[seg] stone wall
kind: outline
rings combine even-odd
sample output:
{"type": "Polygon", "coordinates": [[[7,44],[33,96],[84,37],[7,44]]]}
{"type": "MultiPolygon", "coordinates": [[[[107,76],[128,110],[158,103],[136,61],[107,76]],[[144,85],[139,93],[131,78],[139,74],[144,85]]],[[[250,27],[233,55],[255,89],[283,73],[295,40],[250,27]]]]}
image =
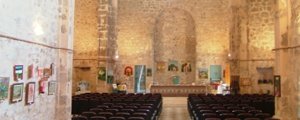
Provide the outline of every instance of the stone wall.
{"type": "MultiPolygon", "coordinates": [[[[243,79],[250,79],[250,83],[245,86],[241,86],[241,93],[268,93],[273,94],[273,84],[270,83],[266,84],[258,84],[258,79],[265,79],[264,75],[259,70],[260,68],[265,69],[274,67],[274,54],[271,50],[274,48],[275,40],[274,32],[275,34],[274,21],[274,6],[275,4],[273,0],[247,0],[240,2],[240,4],[235,4],[233,8],[234,14],[232,26],[232,30],[231,34],[232,38],[230,44],[230,50],[232,54],[231,58],[231,62],[232,70],[233,75],[239,75],[243,79]]],[[[267,78],[272,80],[272,77],[267,78]]],[[[244,81],[240,81],[241,83],[244,81]]]]}
{"type": "Polygon", "coordinates": [[[299,23],[300,11],[300,2],[296,0],[292,0],[284,1],[286,0],[281,0],[277,2],[276,27],[276,47],[274,50],[276,54],[276,74],[281,76],[281,96],[276,98],[276,105],[275,103],[276,111],[276,117],[281,119],[290,120],[300,119],[299,104],[299,79],[300,81],[299,74],[300,66],[298,62],[294,62],[300,58],[299,51],[299,43],[300,39],[299,34],[300,34],[299,29],[300,21],[299,23]]]}
{"type": "Polygon", "coordinates": [[[97,79],[98,75],[99,63],[98,64],[99,52],[99,36],[98,29],[102,30],[106,28],[104,27],[99,26],[98,17],[99,0],[76,0],[75,9],[75,19],[74,23],[75,27],[74,34],[74,58],[73,65],[74,63],[73,76],[73,93],[77,91],[77,87],[78,81],[83,80],[89,82],[89,86],[88,90],[92,91],[96,91],[98,83],[98,82],[102,82],[97,79]]]}
{"type": "MultiPolygon", "coordinates": [[[[117,79],[127,79],[130,84],[133,84],[133,77],[127,78],[123,73],[125,66],[144,65],[148,68],[152,68],[155,77],[155,60],[154,62],[155,55],[154,50],[159,48],[154,43],[156,38],[155,33],[156,27],[165,27],[161,29],[167,29],[171,25],[173,30],[167,30],[176,34],[180,38],[174,38],[180,43],[188,37],[194,38],[196,42],[195,47],[196,54],[195,59],[195,63],[192,70],[194,77],[189,77],[193,80],[182,80],[182,83],[201,82],[207,82],[198,80],[196,68],[209,68],[210,65],[216,64],[221,65],[225,68],[225,66],[229,49],[229,41],[230,37],[229,34],[231,18],[230,0],[169,0],[171,1],[153,0],[149,1],[143,0],[119,0],[118,7],[117,32],[117,44],[120,57],[116,64],[117,64],[117,74],[116,72],[117,79]],[[157,26],[157,20],[160,19],[160,15],[165,11],[174,10],[185,11],[185,15],[179,14],[171,13],[169,17],[164,19],[172,20],[172,18],[181,18],[186,21],[194,21],[194,28],[184,28],[184,26],[176,26],[185,21],[176,20],[163,26],[157,26]],[[186,29],[193,29],[195,33],[185,34],[186,29]],[[191,16],[185,18],[186,14],[191,16]],[[179,36],[180,35],[188,35],[186,36],[179,36]],[[180,15],[182,16],[175,16],[180,15]]],[[[153,80],[157,83],[172,83],[170,82],[165,82],[171,80],[167,78],[160,79],[152,76],[146,78],[147,80],[147,87],[152,84],[153,80]]],[[[165,35],[164,37],[170,37],[170,42],[166,41],[161,47],[164,47],[164,50],[168,50],[168,46],[174,48],[171,38],[173,38],[175,34],[165,35]]],[[[181,56],[187,53],[172,53],[181,56]]],[[[183,62],[178,59],[179,64],[183,62]]],[[[164,72],[169,72],[166,68],[164,72]]],[[[132,89],[133,89],[133,86],[128,86],[132,89]]],[[[169,58],[173,55],[170,53],[169,58]]],[[[169,62],[164,59],[164,62],[169,62]]],[[[167,58],[169,56],[163,56],[167,58]]]]}
{"type": "Polygon", "coordinates": [[[1,65],[0,72],[0,77],[10,77],[9,84],[9,95],[7,99],[1,101],[0,106],[1,107],[0,114],[1,119],[6,120],[37,120],[41,119],[46,120],[63,120],[70,119],[71,115],[71,74],[70,72],[72,63],[70,62],[72,55],[72,51],[73,21],[73,12],[74,4],[72,0],[56,1],[49,1],[31,0],[24,2],[13,0],[2,0],[0,3],[0,27],[0,50],[1,65]],[[30,82],[35,82],[34,103],[30,105],[25,105],[26,88],[23,88],[23,92],[22,101],[15,103],[10,103],[9,101],[11,89],[11,85],[17,83],[23,83],[25,87],[30,82]],[[39,82],[42,78],[38,76],[37,68],[50,68],[51,63],[54,63],[54,74],[47,79],[46,86],[48,86],[48,81],[57,81],[57,87],[55,95],[48,95],[48,87],[46,87],[46,91],[44,94],[40,94],[38,90],[39,82]],[[24,65],[24,70],[23,79],[19,81],[13,81],[13,65],[24,65]],[[33,77],[28,80],[28,66],[33,65],[33,77]],[[64,55],[60,57],[63,53],[64,55]]]}

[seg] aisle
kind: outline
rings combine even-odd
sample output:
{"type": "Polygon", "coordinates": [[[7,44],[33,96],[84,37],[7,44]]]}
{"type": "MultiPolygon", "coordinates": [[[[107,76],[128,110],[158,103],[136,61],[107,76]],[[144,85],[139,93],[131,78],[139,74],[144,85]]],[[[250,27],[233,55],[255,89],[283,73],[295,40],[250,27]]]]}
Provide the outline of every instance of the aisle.
{"type": "Polygon", "coordinates": [[[188,114],[187,107],[187,97],[163,97],[163,107],[161,115],[159,120],[190,120],[190,118],[188,114]]]}

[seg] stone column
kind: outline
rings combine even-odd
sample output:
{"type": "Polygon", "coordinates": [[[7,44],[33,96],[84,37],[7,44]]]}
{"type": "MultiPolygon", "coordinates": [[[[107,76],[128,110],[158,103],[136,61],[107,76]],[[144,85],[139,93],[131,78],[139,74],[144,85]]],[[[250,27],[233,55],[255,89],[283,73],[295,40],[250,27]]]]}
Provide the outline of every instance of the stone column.
{"type": "MultiPolygon", "coordinates": [[[[69,50],[62,49],[58,49],[58,58],[55,65],[56,67],[57,80],[58,84],[57,88],[56,99],[55,120],[64,120],[71,119],[71,105],[72,101],[71,99],[72,91],[71,93],[72,87],[72,68],[73,52],[69,50]]],[[[73,47],[73,40],[74,18],[74,4],[75,4],[73,0],[64,0],[59,2],[60,6],[59,7],[60,16],[58,16],[59,23],[60,23],[58,27],[60,28],[58,31],[58,43],[60,48],[65,48],[72,49],[73,47]]]]}

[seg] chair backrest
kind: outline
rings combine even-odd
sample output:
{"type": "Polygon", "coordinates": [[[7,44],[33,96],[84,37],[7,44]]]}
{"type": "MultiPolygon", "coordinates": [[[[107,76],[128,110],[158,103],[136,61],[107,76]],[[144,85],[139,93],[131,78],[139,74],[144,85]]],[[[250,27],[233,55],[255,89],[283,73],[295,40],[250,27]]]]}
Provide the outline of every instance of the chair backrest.
{"type": "Polygon", "coordinates": [[[94,116],[90,117],[90,119],[88,120],[107,120],[105,116],[94,116]]]}
{"type": "Polygon", "coordinates": [[[80,114],[89,118],[92,116],[95,116],[97,114],[94,112],[90,111],[87,111],[83,112],[80,114]]]}
{"type": "Polygon", "coordinates": [[[260,118],[246,118],[243,120],[260,120],[260,118]]]}
{"type": "Polygon", "coordinates": [[[128,120],[145,120],[145,118],[141,117],[129,117],[128,120]]]}
{"type": "Polygon", "coordinates": [[[124,117],[120,117],[112,116],[111,118],[110,116],[108,120],[126,120],[126,118],[124,117]]]}
{"type": "Polygon", "coordinates": [[[89,119],[85,116],[74,116],[73,115],[72,120],[87,120],[89,119]]]}
{"type": "Polygon", "coordinates": [[[235,118],[227,118],[223,120],[242,120],[239,118],[233,117],[235,118]]]}
{"type": "Polygon", "coordinates": [[[257,113],[253,116],[263,119],[270,118],[272,116],[268,113],[257,113]]]}

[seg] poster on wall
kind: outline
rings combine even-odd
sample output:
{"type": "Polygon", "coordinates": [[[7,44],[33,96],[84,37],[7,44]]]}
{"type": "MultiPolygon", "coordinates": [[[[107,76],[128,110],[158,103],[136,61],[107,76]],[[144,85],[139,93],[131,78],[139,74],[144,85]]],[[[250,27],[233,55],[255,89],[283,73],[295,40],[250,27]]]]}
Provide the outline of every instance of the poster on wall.
{"type": "Polygon", "coordinates": [[[35,89],[35,82],[29,82],[28,84],[27,82],[26,91],[26,104],[29,105],[34,103],[35,89]]]}
{"type": "Polygon", "coordinates": [[[14,68],[14,80],[17,81],[24,79],[23,78],[23,65],[15,65],[14,68]]]}
{"type": "Polygon", "coordinates": [[[50,81],[48,84],[48,95],[54,95],[56,90],[56,81],[50,81]]]}
{"type": "Polygon", "coordinates": [[[191,72],[192,70],[191,63],[190,62],[186,62],[182,64],[181,67],[181,72],[191,72]]]}
{"type": "Polygon", "coordinates": [[[172,78],[172,82],[175,86],[176,85],[180,84],[180,77],[178,76],[173,76],[172,78]]]}
{"type": "Polygon", "coordinates": [[[98,76],[98,80],[102,80],[105,81],[106,79],[106,67],[100,67],[99,69],[98,76]]]}
{"type": "Polygon", "coordinates": [[[210,65],[210,81],[213,82],[219,82],[222,78],[222,69],[221,65],[210,65]]]}
{"type": "Polygon", "coordinates": [[[128,76],[132,76],[133,74],[133,68],[130,66],[126,66],[124,70],[124,75],[128,76]]]}
{"type": "Polygon", "coordinates": [[[178,65],[178,61],[174,60],[169,60],[168,65],[168,71],[178,71],[179,69],[178,65]]]}
{"type": "Polygon", "coordinates": [[[28,71],[27,78],[30,79],[33,77],[33,68],[34,68],[33,64],[32,64],[28,66],[28,71]]]}
{"type": "Polygon", "coordinates": [[[23,95],[23,90],[24,84],[22,83],[15,83],[17,84],[13,84],[11,87],[11,97],[10,101],[11,103],[15,103],[21,101],[22,101],[23,95]]]}
{"type": "Polygon", "coordinates": [[[164,72],[166,68],[166,62],[160,61],[156,63],[156,71],[159,72],[164,72]]]}
{"type": "Polygon", "coordinates": [[[51,75],[51,69],[49,68],[44,68],[43,72],[43,76],[46,77],[50,77],[51,75]]]}
{"type": "Polygon", "coordinates": [[[279,97],[281,96],[281,79],[280,75],[275,75],[274,78],[274,96],[279,97]]]}
{"type": "Polygon", "coordinates": [[[134,79],[135,77],[135,92],[138,93],[142,93],[146,92],[146,66],[144,65],[135,65],[135,72],[134,77],[135,75],[134,79]]]}
{"type": "Polygon", "coordinates": [[[39,92],[40,94],[44,94],[46,90],[46,86],[47,78],[42,78],[39,82],[39,92]]]}
{"type": "Polygon", "coordinates": [[[112,75],[108,75],[107,78],[107,84],[112,84],[114,81],[114,76],[112,75]]]}
{"type": "Polygon", "coordinates": [[[199,68],[198,71],[198,78],[201,79],[208,79],[208,68],[199,68]]]}
{"type": "Polygon", "coordinates": [[[9,77],[0,77],[0,102],[8,98],[8,94],[9,84],[9,77]]]}
{"type": "Polygon", "coordinates": [[[152,69],[151,68],[147,68],[147,76],[150,77],[152,76],[152,69]]]}

